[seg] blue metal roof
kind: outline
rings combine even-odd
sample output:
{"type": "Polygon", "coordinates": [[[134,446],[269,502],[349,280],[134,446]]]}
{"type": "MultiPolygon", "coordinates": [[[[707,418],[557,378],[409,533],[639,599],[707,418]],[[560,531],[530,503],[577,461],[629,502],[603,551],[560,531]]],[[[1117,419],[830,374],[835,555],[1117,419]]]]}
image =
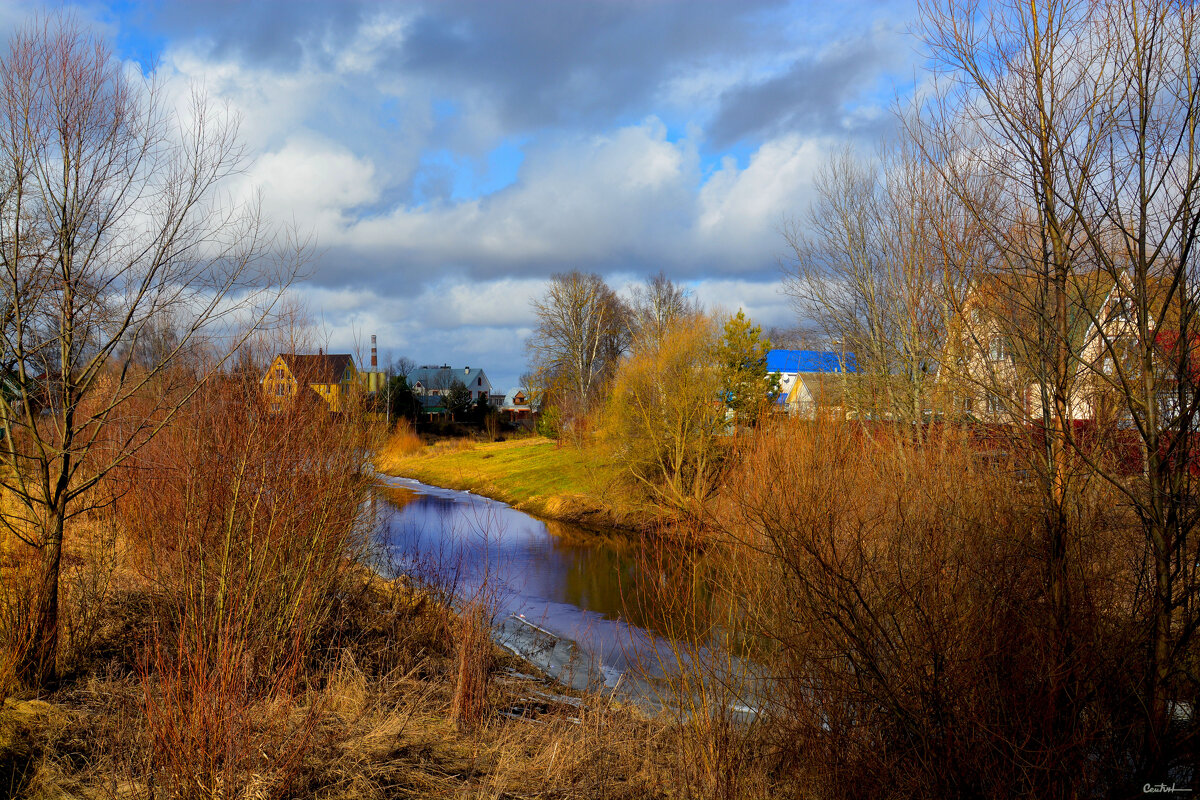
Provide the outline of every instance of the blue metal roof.
{"type": "Polygon", "coordinates": [[[838,373],[843,371],[843,363],[847,372],[856,372],[856,361],[854,353],[845,353],[803,350],[769,350],[767,357],[767,371],[785,373],[838,373]]]}

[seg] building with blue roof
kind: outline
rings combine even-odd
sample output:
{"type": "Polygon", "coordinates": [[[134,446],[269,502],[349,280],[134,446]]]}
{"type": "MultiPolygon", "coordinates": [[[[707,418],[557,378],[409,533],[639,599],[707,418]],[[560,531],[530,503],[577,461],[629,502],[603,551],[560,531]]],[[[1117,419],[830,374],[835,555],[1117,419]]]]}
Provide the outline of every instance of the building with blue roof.
{"type": "Polygon", "coordinates": [[[846,352],[776,349],[767,353],[767,372],[780,374],[780,394],[776,401],[777,407],[790,413],[811,416],[819,405],[830,405],[835,398],[839,407],[844,393],[845,374],[857,372],[855,353],[846,352]]]}

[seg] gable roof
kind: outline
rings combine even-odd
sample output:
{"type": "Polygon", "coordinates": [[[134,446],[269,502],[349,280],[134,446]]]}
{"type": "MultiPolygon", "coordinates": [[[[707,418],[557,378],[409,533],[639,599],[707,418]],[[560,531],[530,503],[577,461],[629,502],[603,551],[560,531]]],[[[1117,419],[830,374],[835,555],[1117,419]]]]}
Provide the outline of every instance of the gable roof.
{"type": "Polygon", "coordinates": [[[827,373],[856,372],[856,361],[854,353],[844,353],[825,351],[799,350],[769,350],[767,357],[766,371],[784,373],[827,373]]]}
{"type": "Polygon", "coordinates": [[[482,377],[484,382],[490,387],[490,382],[487,378],[482,368],[467,368],[459,369],[445,365],[440,366],[423,366],[412,371],[408,377],[409,386],[415,386],[419,382],[424,389],[449,389],[456,379],[467,386],[471,386],[478,378],[482,377]]]}
{"type": "Polygon", "coordinates": [[[348,368],[354,369],[353,357],[349,354],[325,354],[279,354],[289,370],[298,382],[309,384],[331,384],[341,382],[348,368]]]}
{"type": "Polygon", "coordinates": [[[501,408],[510,410],[517,409],[532,409],[534,404],[530,402],[530,396],[528,392],[518,387],[509,390],[505,396],[501,408]],[[516,404],[515,399],[518,394],[523,395],[524,399],[523,403],[519,405],[516,404]]]}

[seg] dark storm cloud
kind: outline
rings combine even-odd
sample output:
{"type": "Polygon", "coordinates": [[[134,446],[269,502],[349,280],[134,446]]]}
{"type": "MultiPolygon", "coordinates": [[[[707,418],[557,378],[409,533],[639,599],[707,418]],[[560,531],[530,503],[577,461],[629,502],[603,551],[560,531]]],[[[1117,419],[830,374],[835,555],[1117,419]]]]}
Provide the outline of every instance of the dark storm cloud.
{"type": "Polygon", "coordinates": [[[543,2],[442,4],[429,8],[416,22],[402,50],[395,55],[403,71],[446,80],[479,89],[497,100],[507,123],[519,128],[551,124],[587,124],[631,113],[639,113],[664,82],[713,58],[744,56],[752,47],[762,47],[774,37],[756,12],[776,3],[736,4],[726,2],[653,4],[543,2]]]}
{"type": "Polygon", "coordinates": [[[404,36],[388,47],[378,68],[386,73],[430,80],[444,90],[466,93],[496,105],[501,119],[514,130],[553,125],[610,124],[616,116],[642,114],[664,82],[711,63],[748,57],[786,42],[771,20],[783,12],[783,0],[743,2],[631,3],[542,0],[531,2],[439,2],[422,5],[339,2],[268,2],[244,4],[223,0],[214,3],[170,2],[144,14],[142,23],[173,37],[207,42],[213,56],[236,56],[252,64],[264,64],[283,69],[300,67],[306,59],[321,60],[349,43],[361,24],[379,14],[394,14],[412,20],[404,36]]]}
{"type": "MultiPolygon", "coordinates": [[[[722,95],[719,110],[707,129],[714,147],[723,147],[748,138],[761,139],[789,131],[798,131],[809,135],[846,134],[876,138],[890,122],[877,116],[861,118],[853,114],[853,104],[861,102],[879,83],[882,76],[901,67],[904,62],[903,39],[897,31],[880,28],[868,35],[838,42],[813,55],[797,59],[786,72],[763,81],[730,89],[722,95]]],[[[889,98],[883,95],[873,100],[886,106],[889,98]]]]}
{"type": "Polygon", "coordinates": [[[346,1],[312,2],[305,0],[266,0],[248,3],[237,0],[208,0],[202,3],[191,0],[177,0],[143,8],[136,16],[140,24],[173,38],[205,40],[215,57],[233,57],[286,70],[298,68],[306,58],[321,59],[327,50],[335,52],[353,36],[365,17],[387,7],[372,3],[346,1]]]}

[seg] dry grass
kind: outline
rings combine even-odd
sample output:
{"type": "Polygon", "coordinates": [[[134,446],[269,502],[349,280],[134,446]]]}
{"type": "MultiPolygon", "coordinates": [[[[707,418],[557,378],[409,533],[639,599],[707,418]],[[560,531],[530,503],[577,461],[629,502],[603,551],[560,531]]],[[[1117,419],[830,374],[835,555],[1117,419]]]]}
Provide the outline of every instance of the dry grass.
{"type": "Polygon", "coordinates": [[[381,458],[401,458],[419,453],[424,448],[424,444],[420,437],[415,431],[410,421],[402,417],[396,423],[391,434],[388,438],[381,450],[381,458]]]}
{"type": "MultiPolygon", "coordinates": [[[[248,697],[238,717],[284,731],[306,730],[309,739],[298,763],[246,765],[241,778],[233,782],[242,797],[280,797],[282,769],[291,773],[285,795],[319,798],[455,798],[460,797],[635,798],[660,796],[677,771],[680,731],[665,721],[648,721],[592,698],[587,710],[539,699],[528,719],[508,719],[497,713],[558,690],[551,685],[504,677],[508,668],[530,669],[491,647],[480,624],[468,625],[404,581],[388,582],[365,574],[356,591],[344,597],[304,672],[301,689],[290,702],[248,697]],[[459,730],[453,713],[462,649],[457,630],[474,630],[472,658],[476,665],[492,660],[491,679],[474,686],[474,725],[459,730]]],[[[119,569],[101,612],[91,658],[81,658],[72,680],[46,702],[10,701],[0,711],[0,796],[51,798],[66,796],[156,798],[188,793],[147,778],[161,762],[160,732],[145,715],[145,692],[166,690],[141,660],[157,596],[119,569]]],[[[237,737],[248,748],[269,743],[237,737]]]]}

